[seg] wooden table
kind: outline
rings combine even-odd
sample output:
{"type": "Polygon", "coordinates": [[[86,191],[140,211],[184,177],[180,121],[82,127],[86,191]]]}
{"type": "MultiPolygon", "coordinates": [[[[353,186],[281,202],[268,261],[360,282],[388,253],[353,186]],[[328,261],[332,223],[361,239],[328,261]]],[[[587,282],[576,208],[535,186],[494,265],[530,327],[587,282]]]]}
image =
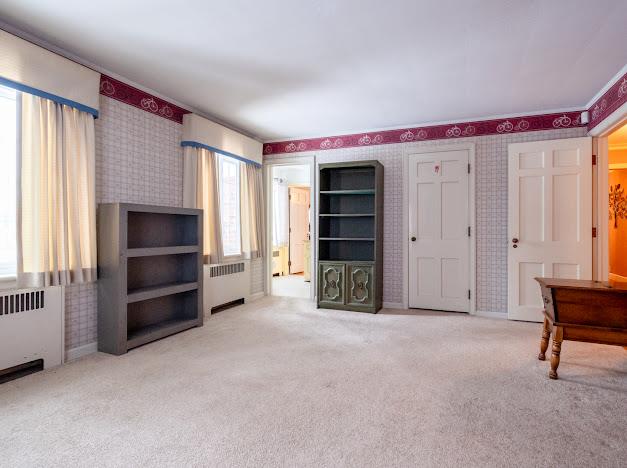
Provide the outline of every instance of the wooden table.
{"type": "Polygon", "coordinates": [[[607,283],[584,280],[570,280],[550,278],[535,278],[540,285],[544,304],[544,323],[538,359],[544,360],[551,333],[553,333],[550,379],[558,379],[557,370],[559,365],[562,341],[569,340],[623,346],[627,346],[627,283],[607,283]]]}

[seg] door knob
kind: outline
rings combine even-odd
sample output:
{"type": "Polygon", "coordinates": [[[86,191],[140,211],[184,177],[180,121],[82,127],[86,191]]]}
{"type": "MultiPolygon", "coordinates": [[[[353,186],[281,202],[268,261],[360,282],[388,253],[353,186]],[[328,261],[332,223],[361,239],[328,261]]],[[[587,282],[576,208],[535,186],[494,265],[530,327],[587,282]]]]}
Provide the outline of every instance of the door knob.
{"type": "Polygon", "coordinates": [[[414,236],[412,236],[411,239],[412,242],[415,242],[416,241],[416,237],[414,236]]]}
{"type": "Polygon", "coordinates": [[[516,244],[519,242],[518,238],[513,238],[512,241],[515,245],[516,244]]]}

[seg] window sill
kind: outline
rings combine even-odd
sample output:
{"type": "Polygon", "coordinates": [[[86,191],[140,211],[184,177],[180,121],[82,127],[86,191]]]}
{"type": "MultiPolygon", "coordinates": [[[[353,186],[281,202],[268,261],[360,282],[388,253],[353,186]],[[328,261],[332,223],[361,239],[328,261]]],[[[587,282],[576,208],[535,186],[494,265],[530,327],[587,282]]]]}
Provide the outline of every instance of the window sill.
{"type": "Polygon", "coordinates": [[[17,281],[16,277],[3,277],[5,278],[0,278],[0,291],[13,290],[17,289],[17,281]]]}

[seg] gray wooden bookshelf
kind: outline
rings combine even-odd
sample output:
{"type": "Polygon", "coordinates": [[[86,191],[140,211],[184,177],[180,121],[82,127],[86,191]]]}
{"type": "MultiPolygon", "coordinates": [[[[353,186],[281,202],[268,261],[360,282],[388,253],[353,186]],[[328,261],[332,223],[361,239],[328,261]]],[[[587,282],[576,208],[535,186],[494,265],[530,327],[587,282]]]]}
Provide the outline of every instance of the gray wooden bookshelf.
{"type": "Polygon", "coordinates": [[[202,283],[203,279],[202,230],[202,210],[120,203],[98,205],[98,351],[119,355],[131,349],[181,331],[203,325],[202,283]]]}
{"type": "Polygon", "coordinates": [[[318,223],[318,284],[317,305],[321,308],[330,308],[375,313],[382,307],[383,215],[383,166],[377,161],[360,161],[356,162],[319,164],[318,223]]]}

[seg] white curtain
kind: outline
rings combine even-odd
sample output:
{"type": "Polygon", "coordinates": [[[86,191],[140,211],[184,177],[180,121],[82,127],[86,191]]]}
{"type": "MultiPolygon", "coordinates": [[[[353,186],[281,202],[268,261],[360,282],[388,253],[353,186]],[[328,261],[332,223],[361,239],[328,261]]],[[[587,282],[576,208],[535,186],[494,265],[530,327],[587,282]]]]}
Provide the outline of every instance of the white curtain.
{"type": "Polygon", "coordinates": [[[289,197],[287,180],[278,178],[274,178],[272,185],[273,207],[273,220],[272,224],[273,240],[273,247],[280,247],[287,246],[289,241],[289,197]]]}
{"type": "Polygon", "coordinates": [[[18,283],[20,287],[40,287],[94,281],[97,275],[94,118],[91,114],[32,95],[22,92],[21,125],[20,191],[18,207],[18,283]]]}
{"type": "Polygon", "coordinates": [[[262,167],[251,164],[241,163],[240,191],[241,207],[242,233],[243,250],[244,254],[247,258],[260,258],[264,256],[265,246],[265,234],[266,226],[264,214],[264,206],[263,186],[262,167]]]}
{"type": "Polygon", "coordinates": [[[214,153],[204,148],[185,146],[184,153],[183,204],[188,208],[198,208],[203,209],[203,245],[205,263],[213,264],[220,263],[223,257],[223,252],[219,203],[219,191],[217,173],[217,159],[214,153]]]}

